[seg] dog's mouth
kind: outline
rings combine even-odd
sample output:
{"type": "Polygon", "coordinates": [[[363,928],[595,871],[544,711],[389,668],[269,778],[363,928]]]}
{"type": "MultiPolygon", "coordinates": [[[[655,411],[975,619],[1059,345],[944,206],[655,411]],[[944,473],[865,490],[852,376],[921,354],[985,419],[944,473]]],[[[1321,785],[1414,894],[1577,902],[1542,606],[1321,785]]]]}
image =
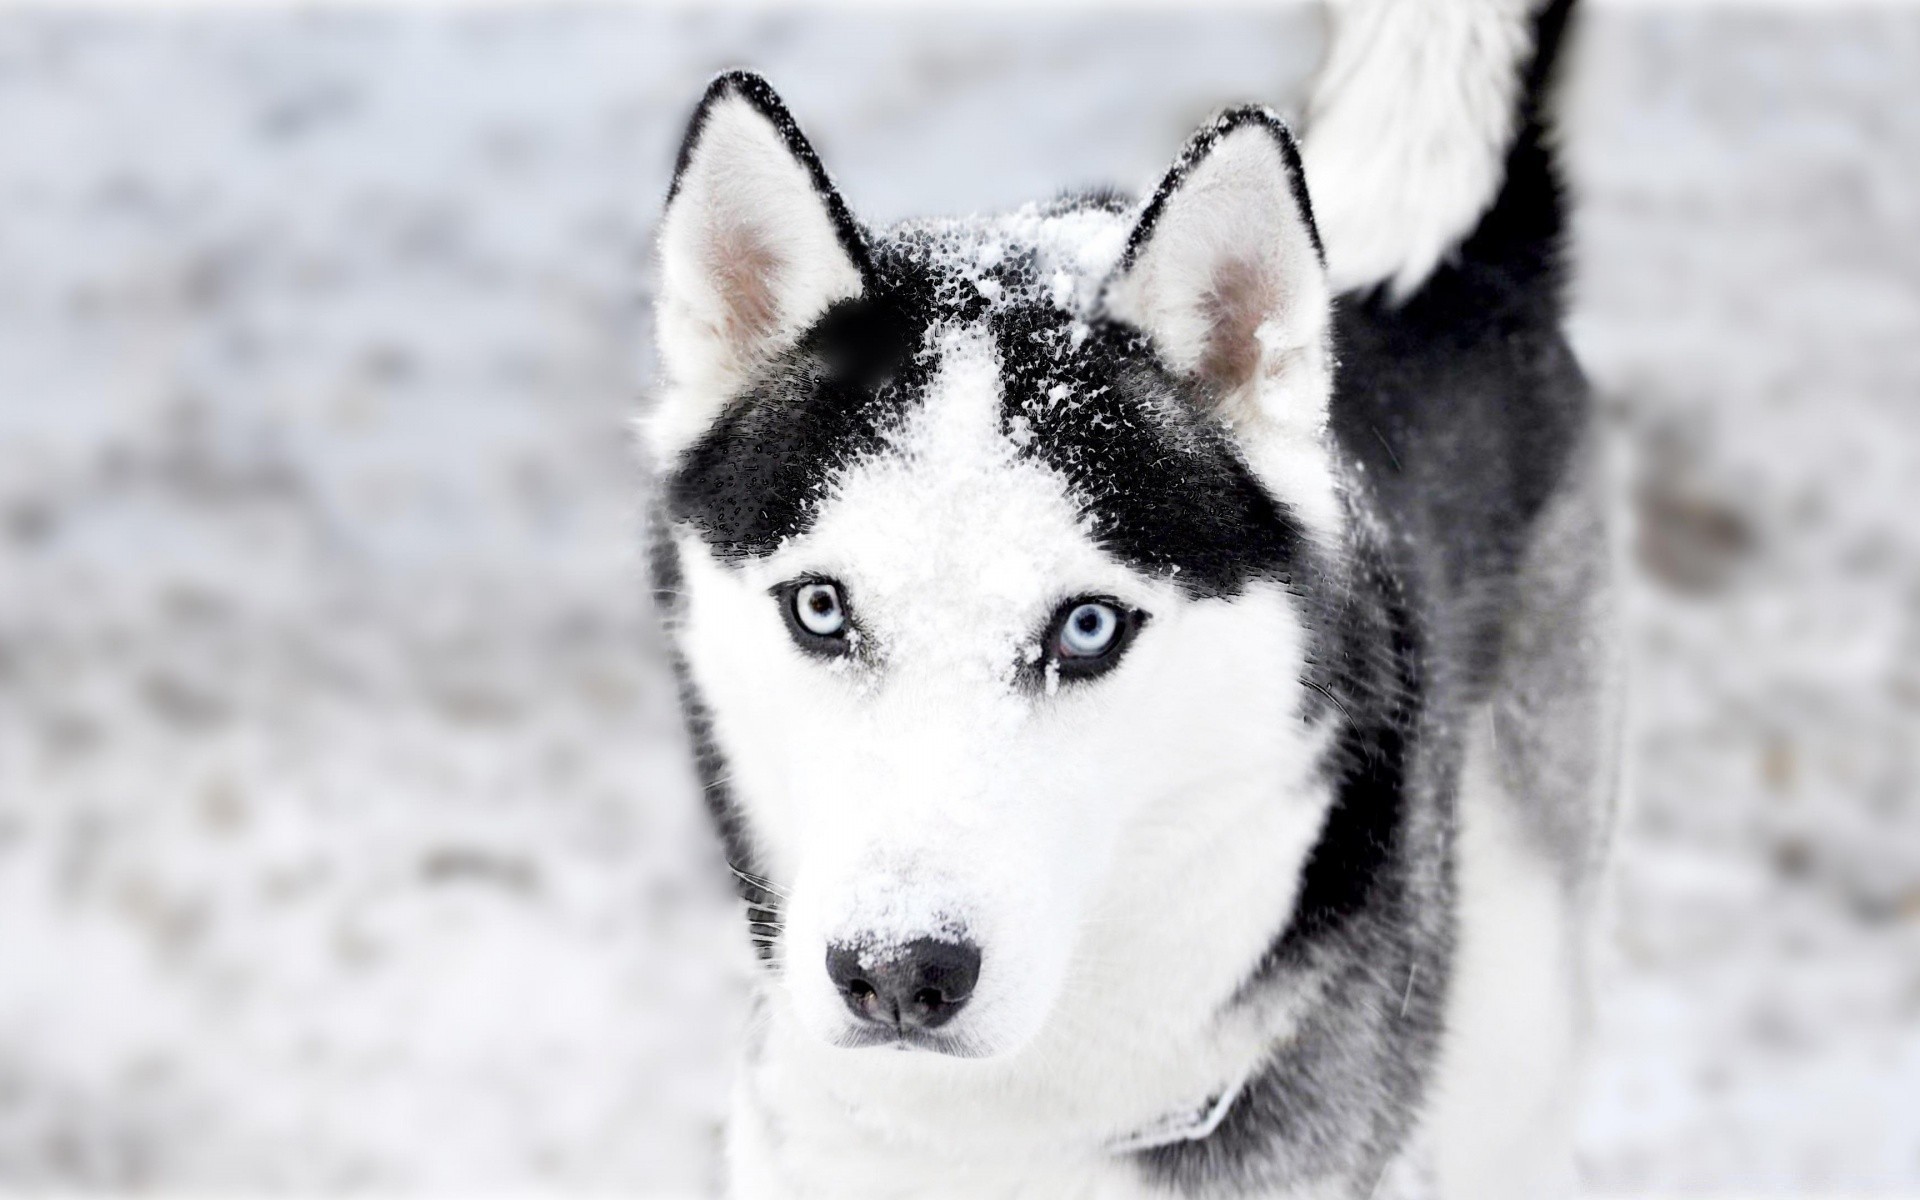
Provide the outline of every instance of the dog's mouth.
{"type": "Polygon", "coordinates": [[[903,1026],[899,1027],[850,1027],[832,1039],[834,1046],[844,1049],[890,1049],[900,1052],[921,1052],[959,1058],[980,1058],[989,1056],[992,1051],[976,1040],[956,1033],[903,1026]]]}

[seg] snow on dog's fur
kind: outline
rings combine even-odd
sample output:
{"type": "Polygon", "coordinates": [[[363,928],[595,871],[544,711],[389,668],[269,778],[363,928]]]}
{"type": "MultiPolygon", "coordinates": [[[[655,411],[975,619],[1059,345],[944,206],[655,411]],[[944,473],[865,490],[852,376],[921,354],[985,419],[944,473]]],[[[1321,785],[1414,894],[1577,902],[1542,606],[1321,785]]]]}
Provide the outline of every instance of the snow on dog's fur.
{"type": "MultiPolygon", "coordinates": [[[[1323,246],[1295,142],[1270,111],[1238,108],[1201,129],[1143,205],[1101,193],[1034,205],[1007,216],[869,228],[856,221],[787,111],[759,77],[735,72],[714,82],[689,129],[661,232],[663,396],[651,430],[663,477],[654,561],[707,793],[769,971],[730,1134],[737,1196],[1003,1196],[1536,1194],[1556,1165],[1508,1171],[1513,1146],[1550,1146],[1572,1039],[1571,988],[1609,789],[1604,537],[1594,514],[1584,388],[1559,336],[1559,201],[1538,112],[1565,5],[1530,22],[1509,3],[1459,3],[1453,20],[1487,22],[1493,41],[1460,34],[1457,68],[1479,72],[1459,153],[1500,163],[1436,162],[1449,186],[1425,225],[1399,227],[1410,200],[1368,196],[1390,229],[1342,203],[1323,246]],[[1335,285],[1391,282],[1393,291],[1335,299],[1335,285]],[[1505,718],[1511,752],[1478,733],[1505,718]]],[[[1367,164],[1365,114],[1398,111],[1343,37],[1398,46],[1400,20],[1353,12],[1330,56],[1329,129],[1308,144],[1332,174],[1418,194],[1389,138],[1367,164]]]]}

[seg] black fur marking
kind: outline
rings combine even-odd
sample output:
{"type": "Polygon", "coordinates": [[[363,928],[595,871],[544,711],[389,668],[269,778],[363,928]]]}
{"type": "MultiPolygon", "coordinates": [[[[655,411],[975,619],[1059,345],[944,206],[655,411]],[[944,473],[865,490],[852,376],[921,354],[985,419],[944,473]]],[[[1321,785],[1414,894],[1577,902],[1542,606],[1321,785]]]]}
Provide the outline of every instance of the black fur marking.
{"type": "Polygon", "coordinates": [[[1566,279],[1564,259],[1566,194],[1551,144],[1550,109],[1558,84],[1558,65],[1571,31],[1573,0],[1552,0],[1534,17],[1534,53],[1523,73],[1517,135],[1504,164],[1504,184],[1496,202],[1460,249],[1460,260],[1496,268],[1530,289],[1559,316],[1566,279]]]}
{"type": "Polygon", "coordinates": [[[736,889],[743,902],[750,940],[762,961],[773,958],[781,927],[777,896],[765,880],[741,810],[731,794],[725,760],[713,736],[711,717],[672,634],[681,612],[682,575],[677,552],[664,521],[655,517],[650,532],[650,576],[655,605],[668,630],[669,656],[706,808],[734,876],[736,889]]]}
{"type": "Polygon", "coordinates": [[[865,279],[872,277],[872,266],[866,234],[853,217],[811,145],[775,91],[762,76],[752,71],[736,69],[721,73],[711,82],[691,117],[680,148],[665,205],[670,209],[698,149],[708,117],[716,103],[738,96],[764,118],[778,134],[795,160],[806,170],[815,191],[826,210],[842,248],[865,279]]]}
{"type": "Polygon", "coordinates": [[[1288,583],[1303,560],[1304,532],[1292,513],[1258,483],[1225,428],[1205,414],[1210,409],[1193,385],[1162,367],[1143,334],[1113,321],[1091,322],[1078,349],[1070,349],[1073,323],[1057,310],[1039,305],[1014,305],[993,314],[992,322],[1005,390],[1005,422],[1022,451],[1058,471],[1082,499],[1097,541],[1118,557],[1143,571],[1170,578],[1195,598],[1233,596],[1256,578],[1288,583]]]}
{"type": "Polygon", "coordinates": [[[665,483],[665,503],[673,518],[692,523],[722,557],[763,556],[810,526],[817,506],[835,475],[860,457],[880,450],[886,432],[923,389],[931,364],[919,350],[926,322],[926,299],[896,280],[876,283],[864,297],[838,303],[789,350],[764,369],[748,393],[734,400],[705,434],[684,453],[665,483]]]}
{"type": "MultiPolygon", "coordinates": [[[[1386,877],[1404,825],[1409,763],[1408,756],[1422,690],[1418,636],[1404,605],[1382,598],[1380,618],[1341,621],[1348,644],[1341,653],[1345,661],[1335,671],[1336,687],[1354,697],[1350,704],[1367,718],[1345,720],[1332,763],[1339,779],[1326,821],[1305,865],[1292,919],[1258,974],[1303,958],[1305,946],[1350,920],[1366,908],[1386,877]]],[[[1373,585],[1383,590],[1392,585],[1382,576],[1373,585]]]]}
{"type": "Polygon", "coordinates": [[[1193,135],[1154,192],[1127,242],[1119,264],[1119,274],[1131,267],[1142,247],[1150,240],[1167,203],[1181,189],[1195,168],[1229,135],[1243,127],[1254,126],[1269,134],[1282,153],[1289,189],[1323,267],[1326,258],[1313,213],[1299,153],[1290,129],[1272,109],[1257,104],[1228,110],[1193,135]]]}

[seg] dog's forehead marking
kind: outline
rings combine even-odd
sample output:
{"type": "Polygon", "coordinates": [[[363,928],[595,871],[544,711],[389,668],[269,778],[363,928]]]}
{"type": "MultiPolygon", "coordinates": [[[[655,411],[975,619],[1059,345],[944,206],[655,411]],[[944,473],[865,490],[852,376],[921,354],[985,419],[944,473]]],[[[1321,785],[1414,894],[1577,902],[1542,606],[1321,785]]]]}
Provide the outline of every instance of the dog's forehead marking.
{"type": "Polygon", "coordinates": [[[1079,324],[1098,304],[1098,290],[1125,243],[1126,222],[1116,213],[1097,208],[1050,211],[1031,207],[987,219],[912,222],[895,230],[896,244],[936,274],[938,310],[925,331],[920,353],[933,361],[925,391],[886,435],[882,448],[850,465],[831,485],[810,531],[786,545],[768,564],[776,573],[804,569],[836,571],[852,592],[850,602],[887,645],[892,660],[910,670],[1000,679],[1039,650],[1036,625],[1067,591],[1114,587],[1124,570],[1097,547],[1082,506],[1065,480],[1024,449],[1030,434],[1023,419],[1006,420],[1005,365],[997,352],[989,318],[1015,304],[1045,304],[1079,324]]]}
{"type": "MultiPolygon", "coordinates": [[[[1016,513],[1023,493],[1045,496],[1058,542],[1112,570],[1113,590],[1170,583],[1191,597],[1233,595],[1255,577],[1286,578],[1304,542],[1299,521],[1254,478],[1228,430],[1213,422],[1183,379],[1167,371],[1141,333],[1102,316],[1101,291],[1126,240],[1127,214],[1106,200],[1080,205],[1034,206],[999,218],[906,222],[875,243],[875,294],[818,326],[688,450],[666,486],[671,512],[696,527],[719,557],[760,577],[773,558],[789,569],[854,574],[858,559],[879,563],[878,546],[916,543],[921,565],[893,572],[900,578],[946,578],[983,593],[998,579],[1003,600],[1018,590],[1009,581],[1043,557],[1059,567],[1068,552],[1024,551],[1006,531],[1044,527],[1016,513]],[[827,539],[813,537],[827,507],[851,511],[850,492],[868,495],[872,522],[911,532],[912,538],[842,538],[838,565],[827,563],[827,539]],[[892,362],[875,384],[854,383],[860,363],[892,362]],[[995,555],[971,553],[979,531],[993,531],[995,555]]],[[[1061,592],[1097,589],[1062,570],[1053,575],[1061,592]]],[[[1013,616],[969,626],[1004,640],[1013,616]]],[[[900,634],[941,624],[928,614],[900,634]]],[[[997,645],[990,656],[1004,663],[1011,655],[997,645]]]]}
{"type": "Polygon", "coordinates": [[[1115,587],[1125,570],[1098,548],[1065,481],[1020,450],[1003,417],[1002,372],[991,334],[982,322],[937,327],[928,334],[936,361],[924,397],[886,437],[885,447],[846,470],[822,502],[813,529],[782,547],[766,564],[775,575],[811,570],[834,574],[849,588],[849,604],[886,644],[889,660],[913,670],[1001,678],[1037,650],[1037,624],[1068,591],[1115,587]]]}

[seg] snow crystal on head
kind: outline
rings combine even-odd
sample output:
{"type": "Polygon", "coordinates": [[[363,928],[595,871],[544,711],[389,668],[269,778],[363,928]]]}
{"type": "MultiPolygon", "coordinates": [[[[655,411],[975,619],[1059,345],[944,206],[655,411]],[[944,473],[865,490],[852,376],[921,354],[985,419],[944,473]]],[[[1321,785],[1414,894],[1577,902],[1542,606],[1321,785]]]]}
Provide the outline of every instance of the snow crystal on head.
{"type": "Polygon", "coordinates": [[[983,218],[909,221],[890,230],[889,241],[945,277],[971,286],[985,306],[966,305],[970,320],[1021,305],[1045,305],[1086,323],[1099,307],[1101,289],[1123,252],[1130,225],[1126,216],[1107,207],[1067,207],[1057,202],[1029,205],[1009,213],[983,218]]]}

